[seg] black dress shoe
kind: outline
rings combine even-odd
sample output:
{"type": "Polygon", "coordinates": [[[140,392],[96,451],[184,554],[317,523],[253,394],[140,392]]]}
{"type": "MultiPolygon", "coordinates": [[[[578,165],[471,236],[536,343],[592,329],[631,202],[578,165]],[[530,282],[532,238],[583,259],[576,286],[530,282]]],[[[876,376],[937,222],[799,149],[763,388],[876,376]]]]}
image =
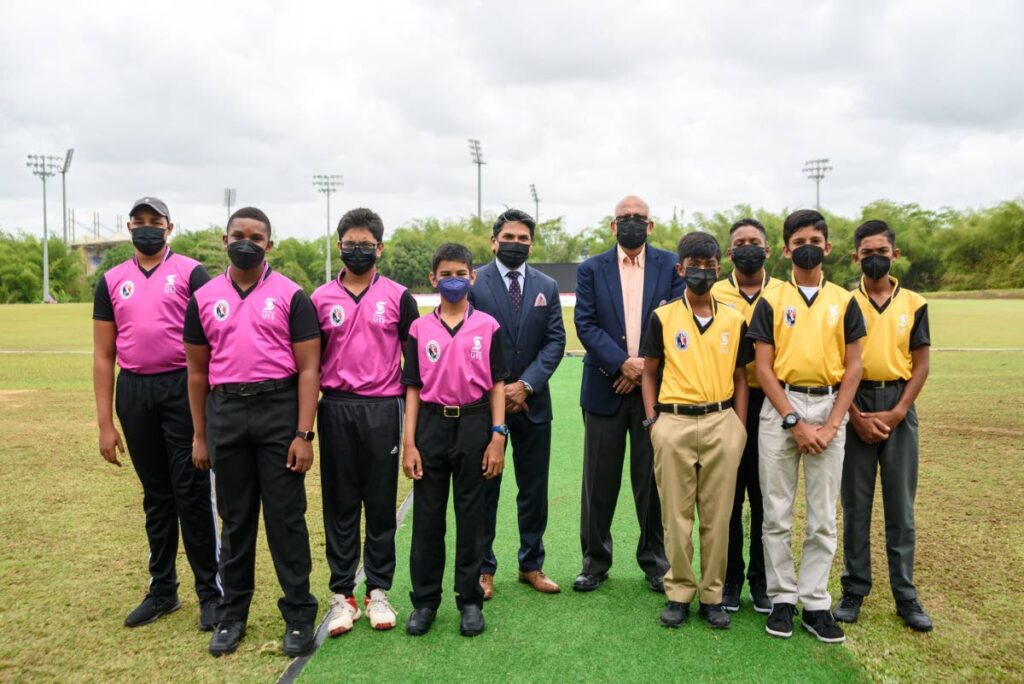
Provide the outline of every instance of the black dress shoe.
{"type": "Polygon", "coordinates": [[[707,604],[701,603],[698,613],[707,626],[714,629],[729,629],[731,626],[731,620],[728,614],[723,608],[721,604],[707,604]]]}
{"type": "Polygon", "coordinates": [[[735,612],[739,611],[740,605],[740,600],[741,586],[734,584],[725,584],[723,588],[722,597],[722,606],[724,610],[731,612],[735,612]]]}
{"type": "Polygon", "coordinates": [[[165,615],[180,609],[181,605],[176,594],[158,595],[148,594],[142,601],[125,619],[124,625],[131,628],[149,624],[165,615]]]}
{"type": "Polygon", "coordinates": [[[916,599],[906,600],[897,601],[896,606],[897,613],[902,618],[906,625],[915,631],[922,632],[930,632],[933,628],[933,622],[916,599]]]}
{"type": "Polygon", "coordinates": [[[283,651],[286,656],[293,657],[297,657],[308,653],[313,647],[315,642],[314,623],[291,623],[287,624],[283,639],[283,651]]]}
{"type": "Polygon", "coordinates": [[[689,604],[672,601],[668,601],[660,616],[659,621],[662,626],[669,628],[676,628],[681,626],[685,621],[689,614],[689,604]]]}
{"type": "Polygon", "coordinates": [[[209,645],[209,653],[216,657],[234,652],[238,647],[241,640],[245,635],[246,631],[246,626],[244,622],[240,621],[223,621],[215,629],[209,645]]]}
{"type": "Polygon", "coordinates": [[[832,612],[835,620],[841,622],[854,624],[858,619],[864,597],[855,594],[844,592],[832,612]]]}
{"type": "Polygon", "coordinates": [[[218,598],[207,600],[201,604],[199,623],[199,627],[200,631],[212,631],[222,618],[222,598],[218,598]]]}
{"type": "Polygon", "coordinates": [[[416,636],[421,636],[426,634],[430,629],[436,617],[436,610],[431,608],[421,607],[413,610],[408,619],[406,627],[406,631],[409,635],[416,636]]]}
{"type": "Polygon", "coordinates": [[[647,576],[646,579],[648,585],[651,591],[663,594],[665,593],[664,582],[664,578],[661,576],[647,576]]]}
{"type": "Polygon", "coordinates": [[[772,612],[772,603],[764,587],[756,587],[750,586],[750,594],[754,609],[758,613],[767,615],[772,612]]]}
{"type": "Polygon", "coordinates": [[[588,592],[596,590],[608,577],[606,572],[598,575],[586,573],[582,573],[577,576],[573,584],[573,590],[579,592],[588,592]]]}
{"type": "Polygon", "coordinates": [[[473,604],[465,604],[461,610],[460,633],[464,636],[476,636],[481,634],[484,630],[485,624],[481,606],[473,604]]]}

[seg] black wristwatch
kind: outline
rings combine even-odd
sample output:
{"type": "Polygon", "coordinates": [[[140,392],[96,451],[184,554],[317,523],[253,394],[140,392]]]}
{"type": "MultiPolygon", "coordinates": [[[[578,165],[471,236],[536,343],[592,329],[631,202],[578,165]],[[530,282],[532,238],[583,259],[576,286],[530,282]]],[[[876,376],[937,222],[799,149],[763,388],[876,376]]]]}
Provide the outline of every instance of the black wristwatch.
{"type": "Polygon", "coordinates": [[[315,431],[308,431],[296,430],[295,437],[302,439],[308,442],[312,442],[315,436],[315,431]]]}
{"type": "Polygon", "coordinates": [[[782,426],[783,430],[788,430],[794,427],[800,420],[800,418],[798,414],[794,412],[786,415],[783,419],[782,426]]]}

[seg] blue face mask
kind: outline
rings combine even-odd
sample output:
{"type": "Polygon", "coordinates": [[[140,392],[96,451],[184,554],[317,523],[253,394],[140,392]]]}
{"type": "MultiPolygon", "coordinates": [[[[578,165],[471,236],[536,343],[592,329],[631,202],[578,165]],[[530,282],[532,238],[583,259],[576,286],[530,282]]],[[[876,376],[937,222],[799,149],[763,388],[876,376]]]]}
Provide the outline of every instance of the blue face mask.
{"type": "Polygon", "coordinates": [[[438,281],[438,290],[440,295],[449,302],[456,303],[465,298],[468,294],[470,287],[470,283],[469,278],[463,277],[452,276],[443,278],[438,281]]]}

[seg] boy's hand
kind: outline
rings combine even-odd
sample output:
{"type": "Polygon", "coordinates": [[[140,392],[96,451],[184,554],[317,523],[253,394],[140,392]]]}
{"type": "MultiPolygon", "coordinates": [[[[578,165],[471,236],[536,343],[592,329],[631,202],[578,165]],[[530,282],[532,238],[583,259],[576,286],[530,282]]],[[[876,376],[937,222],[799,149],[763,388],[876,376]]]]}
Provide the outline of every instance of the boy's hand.
{"type": "Polygon", "coordinates": [[[106,461],[121,468],[121,464],[118,459],[118,453],[124,455],[124,447],[120,436],[113,424],[100,429],[99,448],[101,454],[106,461]]]}
{"type": "Polygon", "coordinates": [[[616,393],[622,395],[630,393],[637,387],[639,383],[631,381],[626,375],[622,374],[617,377],[613,384],[613,388],[616,393]]]}
{"type": "Polygon", "coordinates": [[[811,425],[803,420],[799,420],[791,429],[792,435],[797,444],[800,453],[815,455],[821,453],[827,446],[827,442],[823,441],[817,430],[818,426],[811,425]]]}
{"type": "Polygon", "coordinates": [[[505,440],[504,436],[495,432],[484,453],[484,457],[482,463],[483,476],[487,479],[493,479],[502,473],[504,466],[504,458],[505,440]]]}
{"type": "Polygon", "coordinates": [[[415,480],[420,480],[423,476],[422,463],[420,454],[417,448],[413,445],[406,445],[403,450],[403,457],[402,464],[403,470],[407,478],[415,480]]]}
{"type": "Polygon", "coordinates": [[[209,458],[207,442],[205,438],[198,437],[194,437],[192,448],[192,460],[194,467],[201,471],[209,470],[211,466],[209,458]]]}
{"type": "Polygon", "coordinates": [[[289,470],[300,473],[305,473],[312,467],[313,457],[312,443],[296,436],[293,440],[290,446],[287,459],[287,466],[289,470]]]}
{"type": "Polygon", "coordinates": [[[887,428],[886,437],[888,437],[888,432],[897,427],[906,417],[906,413],[898,408],[895,408],[888,411],[876,412],[863,415],[873,418],[887,428]]]}
{"type": "Polygon", "coordinates": [[[888,427],[878,421],[875,415],[858,412],[850,411],[850,421],[861,440],[867,444],[876,444],[883,441],[888,438],[888,427]]]}

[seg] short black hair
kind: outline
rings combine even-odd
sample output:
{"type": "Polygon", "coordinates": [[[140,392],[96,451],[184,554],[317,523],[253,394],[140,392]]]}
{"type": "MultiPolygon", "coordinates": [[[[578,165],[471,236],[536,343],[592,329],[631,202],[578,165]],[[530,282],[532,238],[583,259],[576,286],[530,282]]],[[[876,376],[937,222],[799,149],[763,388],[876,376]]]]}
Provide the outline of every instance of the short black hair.
{"type": "Polygon", "coordinates": [[[881,220],[868,220],[856,228],[854,232],[854,242],[855,248],[859,248],[860,243],[864,238],[880,234],[884,234],[891,245],[895,246],[895,232],[891,229],[887,223],[881,220]]]}
{"type": "Polygon", "coordinates": [[[509,222],[518,222],[524,224],[529,230],[531,241],[534,236],[536,225],[535,219],[522,210],[514,209],[508,209],[498,216],[493,226],[492,236],[497,236],[504,225],[509,222]]]}
{"type": "Polygon", "coordinates": [[[343,239],[345,233],[352,228],[364,228],[370,232],[378,243],[382,242],[384,229],[383,223],[379,215],[373,211],[367,208],[355,208],[345,213],[340,220],[337,229],[338,237],[339,241],[343,239]]]}
{"type": "Polygon", "coordinates": [[[826,240],[828,240],[828,229],[827,224],[823,216],[817,210],[804,209],[793,212],[786,217],[783,228],[783,233],[784,243],[788,245],[788,241],[794,233],[803,228],[812,227],[821,232],[826,240]]]}
{"type": "Polygon", "coordinates": [[[755,228],[760,231],[765,238],[767,238],[766,230],[763,224],[755,218],[749,217],[745,217],[734,222],[730,228],[729,233],[730,236],[739,229],[745,226],[750,226],[755,228]]]}
{"type": "Polygon", "coordinates": [[[226,228],[227,233],[233,220],[237,218],[255,220],[263,223],[267,229],[268,239],[271,235],[271,222],[265,213],[261,210],[255,207],[242,207],[234,212],[229,218],[226,228]]]}
{"type": "Polygon", "coordinates": [[[462,263],[466,264],[470,271],[473,271],[472,254],[468,248],[460,244],[454,243],[443,243],[435,251],[432,258],[432,271],[436,273],[440,263],[444,261],[449,261],[462,263]]]}
{"type": "Polygon", "coordinates": [[[709,233],[695,231],[685,234],[680,240],[678,246],[678,258],[681,265],[686,258],[709,259],[714,258],[720,261],[721,257],[720,245],[714,236],[709,233]]]}

